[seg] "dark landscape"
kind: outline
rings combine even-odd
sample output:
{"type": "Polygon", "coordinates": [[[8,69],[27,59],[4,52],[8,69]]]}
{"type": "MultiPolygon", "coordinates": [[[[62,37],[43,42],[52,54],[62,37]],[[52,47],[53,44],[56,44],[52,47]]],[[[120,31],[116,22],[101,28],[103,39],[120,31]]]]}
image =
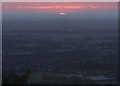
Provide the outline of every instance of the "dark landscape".
{"type": "Polygon", "coordinates": [[[47,14],[37,12],[31,13],[24,13],[19,16],[17,12],[8,14],[5,12],[3,12],[3,32],[2,30],[3,37],[2,44],[3,48],[2,52],[3,58],[2,57],[3,65],[3,83],[14,84],[18,84],[25,83],[32,84],[36,83],[38,84],[57,83],[62,84],[66,83],[68,84],[73,83],[86,84],[90,83],[95,84],[95,83],[100,84],[102,83],[115,84],[117,83],[118,71],[118,34],[117,18],[112,17],[117,14],[111,13],[108,17],[106,11],[105,15],[101,14],[84,13],[73,13],[69,13],[64,16],[57,14],[52,13],[47,14]],[[9,77],[11,74],[12,79],[16,77],[21,77],[19,76],[23,74],[24,79],[27,81],[20,81],[19,78],[14,83],[14,80],[10,82],[6,77],[9,77]],[[25,72],[28,79],[24,78],[24,74],[25,72]]]}

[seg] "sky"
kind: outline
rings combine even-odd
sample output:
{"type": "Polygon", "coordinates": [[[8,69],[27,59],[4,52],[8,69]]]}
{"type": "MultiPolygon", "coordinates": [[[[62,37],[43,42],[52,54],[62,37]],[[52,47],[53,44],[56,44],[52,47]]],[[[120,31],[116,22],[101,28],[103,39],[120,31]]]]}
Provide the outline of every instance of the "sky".
{"type": "Polygon", "coordinates": [[[2,2],[118,2],[120,0],[2,0],[2,2]]]}
{"type": "Polygon", "coordinates": [[[102,3],[98,2],[100,3],[96,2],[90,2],[92,3],[88,2],[90,3],[84,2],[78,2],[80,3],[76,2],[78,3],[68,2],[67,3],[61,2],[60,3],[54,2],[38,2],[40,3],[32,2],[31,3],[29,2],[26,3],[24,2],[19,3],[21,2],[11,3],[5,2],[7,3],[3,3],[3,7],[2,5],[3,10],[18,10],[16,11],[21,10],[32,10],[47,11],[76,11],[89,10],[87,9],[94,10],[106,10],[113,9],[113,10],[117,8],[117,3],[109,2],[111,3],[106,2],[108,3],[104,3],[100,2],[102,3]]]}
{"type": "MultiPolygon", "coordinates": [[[[117,14],[118,5],[117,7],[118,4],[115,2],[66,2],[68,3],[62,2],[57,3],[59,2],[3,2],[2,6],[2,10],[4,14],[4,15],[8,15],[9,14],[10,16],[14,15],[12,16],[16,15],[20,16],[21,15],[25,15],[25,17],[27,13],[27,16],[31,14],[33,15],[35,13],[35,16],[36,14],[45,13],[45,14],[48,13],[47,15],[64,13],[67,15],[71,15],[75,13],[79,14],[84,13],[81,15],[85,15],[87,16],[89,12],[89,15],[99,15],[103,17],[102,15],[106,14],[105,15],[105,17],[109,16],[110,17],[114,17],[112,16],[117,14]],[[40,13],[36,13],[36,12],[38,12],[40,13]]],[[[42,16],[43,14],[41,14],[42,16]]]]}

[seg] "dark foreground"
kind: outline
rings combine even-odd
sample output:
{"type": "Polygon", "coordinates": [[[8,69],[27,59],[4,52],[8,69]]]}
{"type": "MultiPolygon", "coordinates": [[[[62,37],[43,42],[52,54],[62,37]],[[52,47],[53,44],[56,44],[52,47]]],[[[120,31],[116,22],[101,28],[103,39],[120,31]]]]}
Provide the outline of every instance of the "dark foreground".
{"type": "Polygon", "coordinates": [[[48,84],[55,83],[59,84],[66,83],[79,83],[77,84],[83,83],[81,84],[88,83],[103,83],[113,84],[117,83],[117,74],[118,74],[117,70],[118,66],[117,59],[117,51],[117,28],[116,24],[114,20],[94,20],[84,19],[83,20],[79,19],[70,20],[70,19],[66,20],[60,19],[52,19],[54,20],[50,20],[28,21],[3,21],[3,84],[4,82],[11,83],[27,83],[31,84],[38,83],[44,84],[44,83],[48,84]],[[7,76],[8,82],[6,79],[7,76]],[[8,77],[10,78],[12,79],[8,79],[8,77]],[[28,71],[30,72],[25,72],[28,71]]]}

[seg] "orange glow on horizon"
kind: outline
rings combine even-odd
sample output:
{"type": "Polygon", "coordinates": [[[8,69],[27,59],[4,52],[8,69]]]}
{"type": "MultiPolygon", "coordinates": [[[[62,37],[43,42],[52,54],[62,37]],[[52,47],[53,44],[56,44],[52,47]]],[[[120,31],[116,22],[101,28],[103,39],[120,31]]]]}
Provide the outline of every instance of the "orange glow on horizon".
{"type": "Polygon", "coordinates": [[[37,7],[26,7],[28,8],[32,8],[35,9],[33,8],[38,9],[80,9],[82,7],[78,6],[46,6],[42,7],[41,6],[37,7]]]}
{"type": "Polygon", "coordinates": [[[72,2],[68,3],[67,2],[61,3],[53,3],[49,2],[45,3],[36,3],[30,2],[32,3],[28,2],[30,3],[17,3],[13,2],[15,3],[3,3],[2,9],[5,10],[15,10],[19,11],[17,10],[25,11],[23,10],[33,11],[37,10],[38,11],[51,12],[49,11],[54,12],[58,11],[56,12],[62,12],[60,11],[65,12],[76,12],[76,11],[78,12],[82,10],[88,10],[90,9],[95,10],[99,10],[103,9],[101,10],[110,9],[115,9],[117,8],[116,3],[76,3],[72,2]]]}

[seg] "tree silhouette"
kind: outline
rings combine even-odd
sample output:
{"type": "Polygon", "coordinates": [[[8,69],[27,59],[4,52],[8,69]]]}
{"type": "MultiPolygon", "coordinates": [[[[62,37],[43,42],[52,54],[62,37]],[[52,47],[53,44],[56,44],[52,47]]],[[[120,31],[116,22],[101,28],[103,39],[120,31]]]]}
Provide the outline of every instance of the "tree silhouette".
{"type": "Polygon", "coordinates": [[[31,71],[29,70],[20,75],[16,73],[12,72],[11,73],[7,75],[3,74],[3,77],[2,84],[27,84],[27,82],[30,77],[31,71]]]}

